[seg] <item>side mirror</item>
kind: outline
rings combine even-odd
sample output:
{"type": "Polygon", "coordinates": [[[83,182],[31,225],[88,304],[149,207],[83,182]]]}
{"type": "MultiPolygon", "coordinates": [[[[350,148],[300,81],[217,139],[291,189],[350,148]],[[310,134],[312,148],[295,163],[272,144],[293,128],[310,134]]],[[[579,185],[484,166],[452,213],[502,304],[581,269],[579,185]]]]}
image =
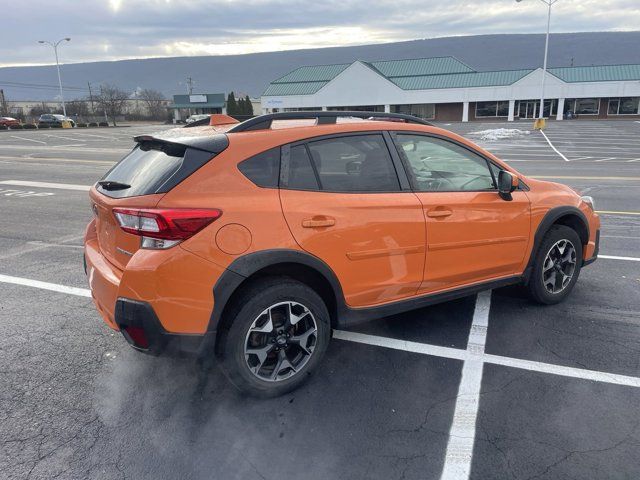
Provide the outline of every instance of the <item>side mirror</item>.
{"type": "Polygon", "coordinates": [[[498,191],[501,197],[506,200],[511,200],[512,198],[511,193],[518,187],[519,183],[519,179],[516,175],[504,170],[500,170],[498,177],[498,191]]]}

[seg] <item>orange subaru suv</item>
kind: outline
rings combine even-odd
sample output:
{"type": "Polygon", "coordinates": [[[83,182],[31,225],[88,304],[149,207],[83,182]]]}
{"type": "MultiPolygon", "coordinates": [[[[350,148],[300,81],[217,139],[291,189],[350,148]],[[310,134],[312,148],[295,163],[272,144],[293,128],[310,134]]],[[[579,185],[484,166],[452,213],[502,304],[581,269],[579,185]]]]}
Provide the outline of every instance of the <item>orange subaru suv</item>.
{"type": "Polygon", "coordinates": [[[409,115],[366,112],[288,112],[259,116],[239,124],[226,116],[212,116],[211,125],[169,130],[165,134],[136,137],[137,146],[90,189],[94,217],[86,229],[84,256],[93,302],[109,327],[120,332],[135,349],[150,353],[186,352],[217,359],[231,382],[242,391],[261,396],[279,395],[296,387],[320,364],[334,329],[511,284],[523,284],[538,303],[555,304],[568,296],[577,282],[581,268],[597,259],[600,223],[591,198],[582,196],[567,186],[528,178],[465,138],[409,115]]]}

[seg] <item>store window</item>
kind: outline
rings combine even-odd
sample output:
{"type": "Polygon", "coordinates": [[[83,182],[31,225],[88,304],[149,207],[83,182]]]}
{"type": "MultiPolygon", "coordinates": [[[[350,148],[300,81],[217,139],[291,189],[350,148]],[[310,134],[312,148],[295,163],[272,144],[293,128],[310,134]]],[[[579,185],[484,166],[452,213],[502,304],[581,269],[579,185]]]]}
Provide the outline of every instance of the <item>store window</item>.
{"type": "Polygon", "coordinates": [[[475,118],[486,117],[508,117],[509,109],[509,101],[498,101],[496,102],[476,102],[475,118]]]}
{"type": "Polygon", "coordinates": [[[632,115],[639,114],[639,104],[640,98],[636,97],[624,97],[620,98],[613,98],[609,99],[608,110],[608,115],[632,115]]]}
{"type": "Polygon", "coordinates": [[[412,115],[424,119],[431,119],[435,118],[435,104],[406,104],[404,105],[391,105],[390,110],[392,113],[396,113],[412,115]]]}
{"type": "Polygon", "coordinates": [[[565,114],[571,111],[575,114],[584,115],[599,115],[599,110],[600,98],[583,98],[581,99],[568,99],[565,101],[564,112],[565,114]]]}

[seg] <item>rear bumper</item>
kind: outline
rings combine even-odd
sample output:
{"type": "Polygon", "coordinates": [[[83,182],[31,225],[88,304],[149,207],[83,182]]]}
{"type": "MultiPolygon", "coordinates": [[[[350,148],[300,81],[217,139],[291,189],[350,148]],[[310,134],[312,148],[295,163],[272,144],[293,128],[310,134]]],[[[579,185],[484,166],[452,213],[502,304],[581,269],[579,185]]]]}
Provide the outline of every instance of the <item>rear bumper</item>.
{"type": "Polygon", "coordinates": [[[152,354],[169,353],[205,353],[215,342],[217,323],[213,321],[214,301],[213,286],[225,270],[179,247],[163,251],[140,250],[132,257],[123,271],[104,258],[90,224],[85,240],[84,262],[93,301],[106,324],[111,328],[122,333],[127,341],[137,350],[152,354]]]}
{"type": "Polygon", "coordinates": [[[139,351],[154,355],[166,354],[171,355],[193,355],[202,356],[208,352],[212,352],[215,345],[216,331],[208,332],[202,335],[194,334],[179,334],[167,332],[162,325],[150,304],[144,302],[126,298],[117,298],[115,309],[115,322],[126,340],[132,347],[139,351]]]}

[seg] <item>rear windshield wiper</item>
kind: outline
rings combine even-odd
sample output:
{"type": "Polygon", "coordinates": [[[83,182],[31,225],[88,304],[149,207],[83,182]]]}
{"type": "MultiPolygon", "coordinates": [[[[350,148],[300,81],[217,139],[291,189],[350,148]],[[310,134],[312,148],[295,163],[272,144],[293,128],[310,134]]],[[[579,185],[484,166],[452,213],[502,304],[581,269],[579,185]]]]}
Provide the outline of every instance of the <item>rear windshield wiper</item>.
{"type": "Polygon", "coordinates": [[[127,184],[115,181],[100,181],[96,183],[105,190],[109,191],[122,190],[130,188],[131,186],[127,184]]]}

